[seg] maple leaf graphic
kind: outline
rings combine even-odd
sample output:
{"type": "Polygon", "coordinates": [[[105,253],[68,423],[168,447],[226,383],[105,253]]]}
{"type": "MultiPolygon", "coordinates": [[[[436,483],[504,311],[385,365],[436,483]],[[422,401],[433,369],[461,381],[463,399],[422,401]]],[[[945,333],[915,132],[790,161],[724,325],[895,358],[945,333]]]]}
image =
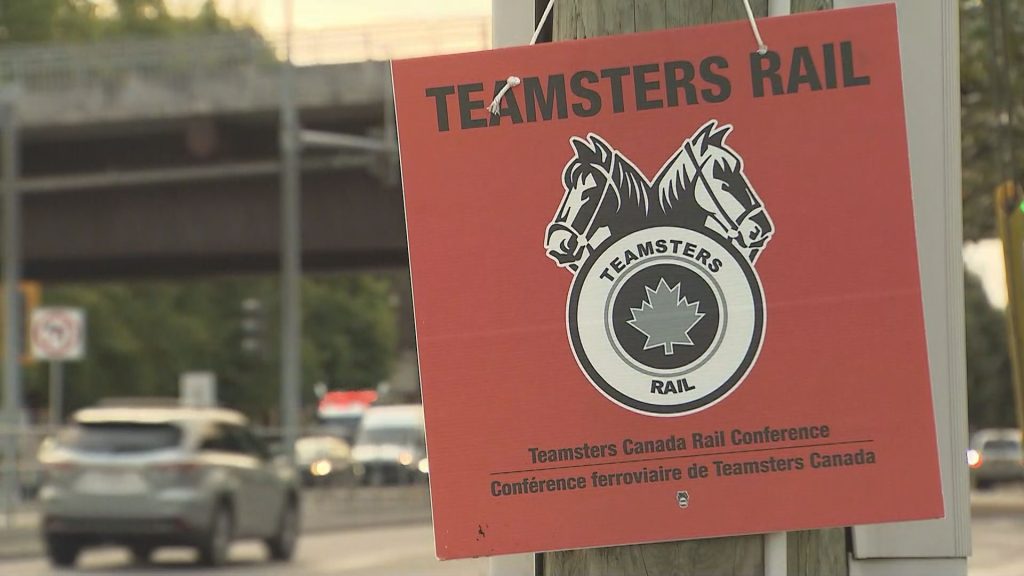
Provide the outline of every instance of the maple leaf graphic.
{"type": "Polygon", "coordinates": [[[674,354],[674,345],[692,346],[694,343],[687,333],[706,315],[700,312],[698,300],[690,304],[685,297],[680,297],[680,283],[670,288],[662,277],[655,291],[645,286],[647,298],[639,308],[630,308],[633,316],[627,323],[648,337],[643,350],[662,347],[666,355],[674,354]]]}

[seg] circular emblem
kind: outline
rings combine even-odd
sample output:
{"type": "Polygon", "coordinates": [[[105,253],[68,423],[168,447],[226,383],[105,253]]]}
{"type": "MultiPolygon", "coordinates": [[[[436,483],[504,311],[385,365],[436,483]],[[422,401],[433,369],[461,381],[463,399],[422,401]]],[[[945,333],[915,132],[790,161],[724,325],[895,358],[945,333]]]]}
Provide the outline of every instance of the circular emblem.
{"type": "Polygon", "coordinates": [[[576,275],[568,298],[567,321],[571,346],[581,368],[593,385],[611,400],[631,410],[647,414],[669,416],[694,413],[722,399],[742,382],[760,351],[765,323],[763,291],[753,267],[728,241],[685,228],[658,226],[629,233],[588,258],[576,275]]]}

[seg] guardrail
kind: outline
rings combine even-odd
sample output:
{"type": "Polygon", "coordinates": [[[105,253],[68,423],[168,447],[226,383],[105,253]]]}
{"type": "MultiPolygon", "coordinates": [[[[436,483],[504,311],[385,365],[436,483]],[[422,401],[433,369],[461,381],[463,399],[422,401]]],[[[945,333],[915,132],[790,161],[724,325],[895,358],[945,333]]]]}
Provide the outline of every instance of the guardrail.
{"type": "MultiPolygon", "coordinates": [[[[107,82],[129,77],[157,77],[170,82],[177,76],[250,67],[270,67],[278,65],[284,52],[282,34],[262,36],[251,31],[234,32],[161,39],[136,39],[77,44],[13,45],[0,48],[0,83],[19,83],[28,91],[57,91],[85,83],[107,82]]],[[[321,65],[383,60],[487,49],[490,45],[490,21],[487,17],[452,20],[422,21],[371,26],[295,32],[292,37],[292,60],[298,66],[321,65]]]]}

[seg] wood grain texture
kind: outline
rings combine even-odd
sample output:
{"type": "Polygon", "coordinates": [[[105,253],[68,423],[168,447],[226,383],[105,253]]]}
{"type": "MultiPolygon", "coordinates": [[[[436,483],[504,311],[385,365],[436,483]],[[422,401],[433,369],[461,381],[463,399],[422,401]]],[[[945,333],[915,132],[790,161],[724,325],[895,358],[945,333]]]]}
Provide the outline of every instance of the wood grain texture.
{"type": "Polygon", "coordinates": [[[805,12],[829,9],[833,9],[833,0],[791,0],[791,12],[794,13],[805,12]]]}
{"type": "Polygon", "coordinates": [[[787,560],[788,576],[848,576],[846,536],[846,528],[833,528],[820,530],[789,532],[787,536],[787,560]]]}
{"type": "Polygon", "coordinates": [[[712,22],[712,16],[715,0],[668,0],[666,8],[666,23],[664,27],[681,27],[707,23],[712,22]]]}
{"type": "Polygon", "coordinates": [[[636,1],[634,9],[635,29],[639,32],[661,29],[666,28],[668,5],[678,3],[671,0],[650,0],[646,1],[636,1]]]}
{"type": "Polygon", "coordinates": [[[739,537],[664,543],[559,552],[545,554],[545,576],[610,576],[633,575],[668,576],[759,576],[763,574],[763,539],[760,535],[739,537]]]}
{"type": "MultiPolygon", "coordinates": [[[[566,551],[543,554],[544,576],[656,575],[661,576],[762,576],[764,572],[764,541],[761,535],[566,551]]],[[[742,0],[556,0],[554,11],[554,41],[566,40],[744,19],[746,15],[742,0]]],[[[840,529],[789,533],[787,552],[790,576],[846,576],[846,530],[840,529]]],[[[832,0],[792,0],[792,12],[799,12],[832,8],[832,0]]],[[[750,0],[755,17],[765,17],[768,11],[768,0],[750,0]]]]}
{"type": "MultiPolygon", "coordinates": [[[[746,11],[742,0],[714,0],[712,13],[711,22],[722,22],[736,20],[747,19],[746,11]]],[[[752,11],[755,17],[765,17],[768,13],[768,0],[751,0],[750,2],[752,11]]]]}

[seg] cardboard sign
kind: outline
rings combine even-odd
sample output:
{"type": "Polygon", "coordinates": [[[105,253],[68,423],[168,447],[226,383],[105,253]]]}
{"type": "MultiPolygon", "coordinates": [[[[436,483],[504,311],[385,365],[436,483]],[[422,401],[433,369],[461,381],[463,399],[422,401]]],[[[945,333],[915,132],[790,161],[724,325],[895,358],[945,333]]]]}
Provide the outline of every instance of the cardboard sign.
{"type": "Polygon", "coordinates": [[[746,22],[395,62],[393,67],[423,396],[425,406],[437,555],[454,558],[941,517],[943,513],[924,330],[908,163],[895,8],[883,6],[760,20],[769,53],[760,56],[746,22]],[[510,73],[523,79],[501,99],[497,117],[485,110],[510,73]]]}

